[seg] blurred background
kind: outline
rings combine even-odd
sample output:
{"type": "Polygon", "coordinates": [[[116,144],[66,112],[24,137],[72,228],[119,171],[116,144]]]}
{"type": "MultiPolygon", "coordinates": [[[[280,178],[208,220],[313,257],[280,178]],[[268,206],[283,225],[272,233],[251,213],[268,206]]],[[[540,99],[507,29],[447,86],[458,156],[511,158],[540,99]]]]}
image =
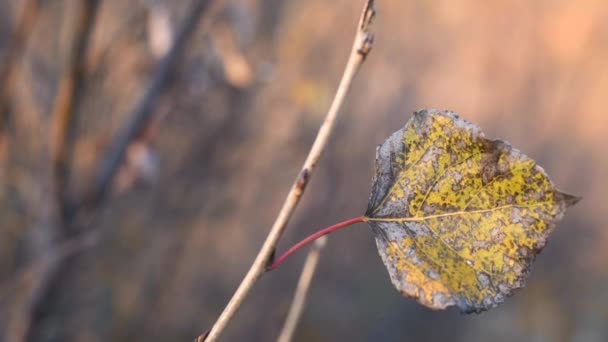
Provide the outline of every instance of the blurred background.
{"type": "MultiPolygon", "coordinates": [[[[154,0],[0,0],[0,341],[189,341],[212,325],[253,261],[305,156],[333,96],[347,58],[363,1],[281,0],[186,1],[154,0]]],[[[608,238],[606,201],[608,165],[608,2],[601,0],[566,1],[378,0],[375,47],[354,82],[329,145],[280,244],[279,252],[319,228],[362,214],[366,208],[376,146],[406,123],[415,109],[426,107],[453,110],[482,127],[488,136],[504,138],[539,162],[562,191],[582,196],[584,200],[570,210],[535,263],[527,286],[499,307],[479,315],[461,315],[456,309],[435,313],[397,294],[378,255],[370,228],[362,224],[332,235],[322,255],[295,341],[608,341],[608,238]]],[[[306,253],[302,251],[258,283],[222,337],[226,341],[273,341],[281,329],[306,253]]]]}

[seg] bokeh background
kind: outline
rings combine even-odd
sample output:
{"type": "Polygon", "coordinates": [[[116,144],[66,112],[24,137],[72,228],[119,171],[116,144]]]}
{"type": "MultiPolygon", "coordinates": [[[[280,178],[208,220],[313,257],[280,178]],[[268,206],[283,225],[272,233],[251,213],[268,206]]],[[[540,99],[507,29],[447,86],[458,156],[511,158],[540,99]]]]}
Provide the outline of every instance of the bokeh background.
{"type": "MultiPolygon", "coordinates": [[[[212,0],[99,0],[81,63],[82,79],[78,84],[70,134],[66,134],[67,168],[60,197],[53,176],[54,108],[61,81],[74,63],[69,59],[85,0],[0,0],[0,61],[3,67],[0,127],[0,341],[189,341],[212,325],[252,262],[306,154],[332,98],[348,55],[362,1],[232,0],[211,11],[212,0]],[[55,202],[64,200],[72,209],[85,200],[102,162],[136,107],[178,31],[198,1],[208,2],[152,107],[152,116],[140,126],[103,200],[65,214],[55,202]],[[74,253],[65,242],[93,232],[95,244],[78,242],[74,253]]],[[[332,235],[323,253],[295,341],[608,341],[608,240],[606,196],[608,188],[608,2],[601,0],[494,0],[378,0],[375,47],[354,82],[329,145],[280,244],[279,252],[319,228],[364,213],[370,189],[375,147],[407,121],[415,109],[426,107],[453,110],[482,127],[488,136],[504,138],[539,162],[563,191],[582,196],[584,200],[569,211],[535,264],[528,284],[501,306],[483,314],[462,315],[456,310],[433,312],[397,294],[376,251],[371,229],[362,224],[332,235]]],[[[262,277],[222,337],[226,341],[273,341],[281,329],[306,252],[301,252],[276,271],[262,277]]]]}

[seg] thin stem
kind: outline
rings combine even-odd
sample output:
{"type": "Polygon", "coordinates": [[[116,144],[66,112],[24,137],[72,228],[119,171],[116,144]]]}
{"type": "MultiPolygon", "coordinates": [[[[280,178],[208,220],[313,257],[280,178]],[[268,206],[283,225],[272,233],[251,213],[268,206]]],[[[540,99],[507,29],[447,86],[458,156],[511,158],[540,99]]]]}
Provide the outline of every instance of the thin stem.
{"type": "Polygon", "coordinates": [[[306,258],[289,311],[283,327],[279,336],[276,342],[290,342],[292,339],[305,306],[307,295],[320,258],[321,252],[327,242],[327,236],[322,236],[321,238],[317,239],[311,248],[306,258]]]}
{"type": "Polygon", "coordinates": [[[268,269],[268,271],[273,270],[286,260],[289,256],[299,249],[314,241],[314,245],[310,248],[300,275],[294,296],[282,329],[276,342],[290,342],[292,339],[305,306],[308,292],[318,264],[322,250],[325,246],[327,242],[327,234],[351,225],[357,223],[366,221],[366,217],[361,217],[355,218],[333,225],[313,234],[292,247],[277,259],[268,269]]]}
{"type": "Polygon", "coordinates": [[[353,224],[365,221],[365,217],[358,217],[333,225],[313,234],[295,245],[277,259],[268,269],[269,271],[276,268],[292,254],[299,249],[314,241],[314,245],[310,248],[300,275],[294,296],[282,329],[276,342],[290,342],[292,339],[305,306],[307,297],[321,254],[322,249],[324,248],[327,242],[327,234],[349,226],[353,224]]]}
{"type": "Polygon", "coordinates": [[[365,217],[361,216],[359,217],[353,218],[333,225],[325,228],[309,236],[296,244],[290,248],[274,261],[267,269],[269,271],[276,269],[279,266],[290,256],[303,247],[304,247],[321,237],[354,224],[364,222],[365,217]]]}
{"type": "Polygon", "coordinates": [[[352,49],[339,86],[325,119],[321,126],[305,162],[299,174],[291,188],[275,221],[270,231],[252,265],[229,302],[207,335],[202,335],[197,338],[198,342],[204,341],[211,342],[216,341],[236,312],[254,285],[266,270],[266,265],[286,227],[289,220],[298,204],[313,171],[328,141],[332,131],[340,108],[355,75],[371,50],[373,41],[373,34],[369,31],[375,13],[374,6],[374,0],[366,0],[358,25],[352,49]]]}

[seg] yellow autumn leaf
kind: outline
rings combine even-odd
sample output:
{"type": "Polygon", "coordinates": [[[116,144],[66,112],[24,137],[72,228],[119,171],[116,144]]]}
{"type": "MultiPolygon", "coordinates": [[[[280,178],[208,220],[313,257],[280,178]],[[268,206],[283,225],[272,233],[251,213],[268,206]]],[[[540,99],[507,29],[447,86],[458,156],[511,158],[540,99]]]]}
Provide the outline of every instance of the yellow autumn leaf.
{"type": "Polygon", "coordinates": [[[393,134],[377,149],[376,168],[372,192],[364,220],[373,228],[380,255],[387,268],[393,284],[404,295],[416,298],[423,305],[435,309],[456,305],[464,312],[479,312],[500,304],[514,289],[522,287],[534,257],[543,247],[556,222],[563,216],[565,208],[577,202],[579,198],[559,192],[539,165],[504,141],[487,139],[478,127],[458,117],[455,113],[432,110],[423,110],[416,113],[403,129],[393,134]]]}

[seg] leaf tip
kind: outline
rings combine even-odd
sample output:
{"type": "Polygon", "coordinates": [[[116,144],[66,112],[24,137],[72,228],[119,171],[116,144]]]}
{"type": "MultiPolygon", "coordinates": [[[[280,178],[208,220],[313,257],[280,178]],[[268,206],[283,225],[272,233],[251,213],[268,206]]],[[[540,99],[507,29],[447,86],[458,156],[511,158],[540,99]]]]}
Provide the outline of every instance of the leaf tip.
{"type": "Polygon", "coordinates": [[[568,194],[559,192],[558,191],[557,196],[558,201],[562,201],[566,206],[566,207],[570,207],[576,204],[583,199],[581,198],[583,197],[568,194]]]}

